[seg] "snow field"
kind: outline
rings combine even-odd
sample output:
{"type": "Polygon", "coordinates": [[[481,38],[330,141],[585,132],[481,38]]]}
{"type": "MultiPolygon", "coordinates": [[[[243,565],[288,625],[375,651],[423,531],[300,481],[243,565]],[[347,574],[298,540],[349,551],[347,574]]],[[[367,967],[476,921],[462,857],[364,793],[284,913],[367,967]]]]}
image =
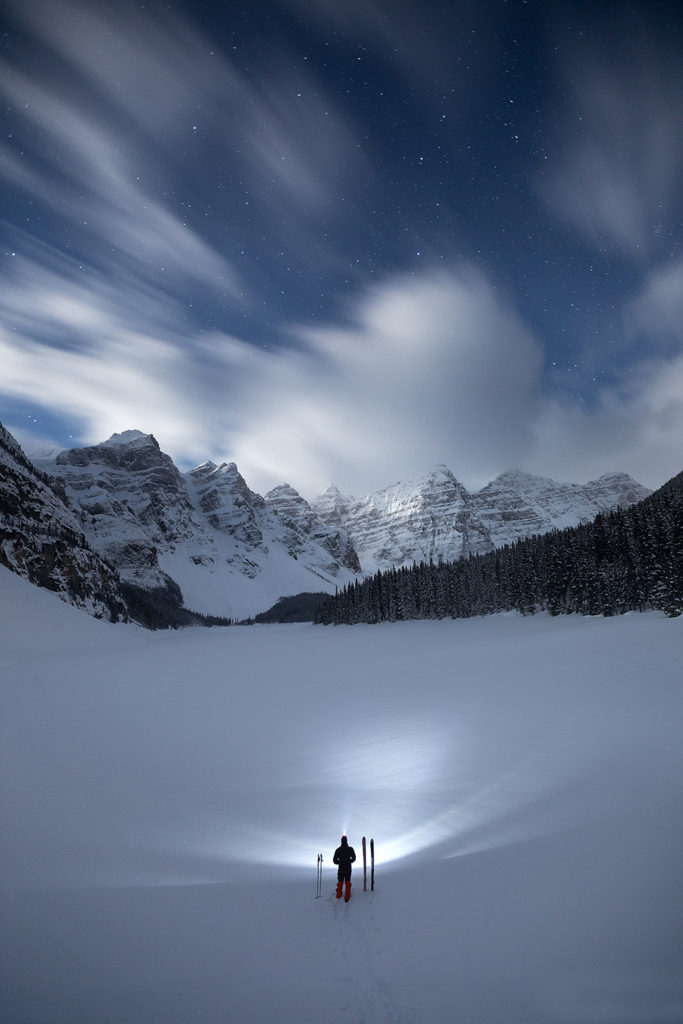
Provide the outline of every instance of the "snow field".
{"type": "Polygon", "coordinates": [[[499,616],[495,618],[332,629],[302,625],[151,633],[94,621],[3,570],[0,574],[0,669],[2,708],[3,1021],[27,1024],[217,1024],[226,1021],[368,1024],[677,1024],[683,1018],[681,857],[681,621],[653,615],[598,619],[499,616]],[[351,902],[334,902],[331,854],[345,829],[358,855],[351,902]],[[362,892],[361,835],[377,841],[377,891],[362,892]],[[314,900],[317,852],[324,855],[324,898],[314,900]]]}

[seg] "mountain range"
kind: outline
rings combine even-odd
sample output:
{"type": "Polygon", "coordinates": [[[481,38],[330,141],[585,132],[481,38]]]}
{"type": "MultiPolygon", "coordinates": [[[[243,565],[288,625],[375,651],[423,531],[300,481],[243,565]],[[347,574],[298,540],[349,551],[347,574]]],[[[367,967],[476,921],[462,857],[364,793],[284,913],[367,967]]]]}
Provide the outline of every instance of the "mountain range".
{"type": "Polygon", "coordinates": [[[346,530],[353,542],[365,573],[432,559],[448,561],[474,554],[483,554],[527,536],[592,520],[597,514],[618,506],[627,507],[652,493],[623,473],[607,474],[587,484],[560,483],[519,471],[504,473],[477,492],[468,492],[445,465],[436,465],[414,483],[397,484],[362,498],[345,498],[333,484],[312,505],[323,521],[346,530]]]}
{"type": "Polygon", "coordinates": [[[531,534],[577,524],[613,507],[634,504],[651,492],[624,474],[612,473],[584,485],[561,483],[519,472],[504,473],[478,492],[469,492],[444,465],[433,466],[416,482],[400,484],[360,498],[345,496],[333,485],[311,503],[285,483],[262,496],[251,490],[234,463],[204,463],[182,474],[152,436],[131,429],[97,445],[76,448],[30,462],[10,433],[0,426],[0,563],[61,594],[92,614],[118,616],[131,592],[165,593],[170,601],[204,615],[243,618],[265,610],[283,595],[315,590],[328,592],[378,570],[428,560],[451,560],[488,551],[531,534]]]}

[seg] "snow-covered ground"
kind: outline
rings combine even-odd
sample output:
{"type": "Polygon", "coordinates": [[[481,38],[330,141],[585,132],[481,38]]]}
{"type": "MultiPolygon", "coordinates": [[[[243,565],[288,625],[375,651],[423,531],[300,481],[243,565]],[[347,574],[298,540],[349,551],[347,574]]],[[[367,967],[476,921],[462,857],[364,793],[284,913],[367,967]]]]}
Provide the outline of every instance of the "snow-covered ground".
{"type": "Polygon", "coordinates": [[[500,617],[334,629],[299,625],[155,633],[95,621],[0,568],[0,671],[2,702],[2,1021],[8,1024],[281,1024],[679,1024],[683,1020],[682,741],[681,663],[683,620],[636,614],[614,619],[500,617]],[[350,904],[334,902],[331,855],[344,829],[360,855],[361,835],[376,838],[376,890],[364,893],[358,864],[350,904]],[[317,853],[324,856],[324,898],[315,899],[317,853]]]}

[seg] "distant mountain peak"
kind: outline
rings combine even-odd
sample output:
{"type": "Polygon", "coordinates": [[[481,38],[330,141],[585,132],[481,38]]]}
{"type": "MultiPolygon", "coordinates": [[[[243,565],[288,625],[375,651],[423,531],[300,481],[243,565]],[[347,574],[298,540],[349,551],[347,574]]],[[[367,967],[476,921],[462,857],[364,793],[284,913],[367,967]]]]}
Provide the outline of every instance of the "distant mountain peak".
{"type": "Polygon", "coordinates": [[[334,497],[348,498],[349,496],[344,495],[343,493],[337,485],[331,482],[324,490],[319,497],[327,496],[334,497]]]}
{"type": "Polygon", "coordinates": [[[396,484],[358,499],[344,499],[337,489],[330,488],[312,505],[324,521],[346,530],[359,555],[363,571],[368,572],[435,559],[454,560],[460,557],[484,553],[532,534],[579,523],[618,505],[626,506],[642,499],[650,492],[625,474],[606,474],[597,481],[586,484],[561,483],[520,470],[510,470],[501,474],[477,492],[468,492],[445,464],[437,463],[429,468],[417,481],[396,484]]]}
{"type": "Polygon", "coordinates": [[[304,501],[299,492],[288,483],[284,483],[273,488],[264,495],[266,501],[278,498],[287,497],[297,498],[304,501]]]}
{"type": "Polygon", "coordinates": [[[455,478],[454,474],[446,464],[442,463],[435,463],[428,467],[421,479],[429,480],[442,477],[450,480],[455,478]]]}
{"type": "Polygon", "coordinates": [[[152,434],[146,434],[141,431],[134,429],[112,434],[107,440],[100,443],[99,447],[115,447],[127,445],[133,442],[143,440],[153,442],[158,448],[158,443],[152,434]]]}
{"type": "MultiPolygon", "coordinates": [[[[150,590],[166,588],[171,581],[191,607],[201,612],[239,617],[262,610],[283,594],[338,586],[355,580],[358,574],[425,561],[447,561],[487,552],[527,536],[591,520],[600,512],[634,503],[651,493],[624,473],[612,472],[586,484],[560,483],[519,470],[508,470],[477,492],[468,492],[445,463],[435,462],[419,476],[358,498],[347,496],[333,483],[310,504],[290,483],[281,483],[263,497],[250,489],[235,462],[204,462],[182,475],[152,435],[128,429],[99,444],[64,451],[41,464],[45,479],[22,484],[27,491],[35,486],[39,508],[55,503],[72,533],[82,530],[92,549],[115,566],[122,580],[150,590]]],[[[26,482],[34,470],[11,435],[0,429],[0,459],[12,464],[15,481],[22,464],[26,482]]],[[[8,514],[16,515],[10,485],[6,499],[8,514]]]]}

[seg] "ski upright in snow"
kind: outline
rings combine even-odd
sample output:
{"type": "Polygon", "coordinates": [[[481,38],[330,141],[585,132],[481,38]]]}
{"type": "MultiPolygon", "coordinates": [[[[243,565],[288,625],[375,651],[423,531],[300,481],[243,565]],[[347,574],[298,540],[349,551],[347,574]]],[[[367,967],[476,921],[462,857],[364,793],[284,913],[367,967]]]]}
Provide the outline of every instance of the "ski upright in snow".
{"type": "Polygon", "coordinates": [[[362,838],[363,870],[363,891],[367,891],[367,861],[366,842],[366,838],[364,835],[362,838]]]}
{"type": "Polygon", "coordinates": [[[374,842],[374,838],[371,838],[370,842],[371,862],[371,891],[374,891],[374,877],[375,865],[374,842]]]}

